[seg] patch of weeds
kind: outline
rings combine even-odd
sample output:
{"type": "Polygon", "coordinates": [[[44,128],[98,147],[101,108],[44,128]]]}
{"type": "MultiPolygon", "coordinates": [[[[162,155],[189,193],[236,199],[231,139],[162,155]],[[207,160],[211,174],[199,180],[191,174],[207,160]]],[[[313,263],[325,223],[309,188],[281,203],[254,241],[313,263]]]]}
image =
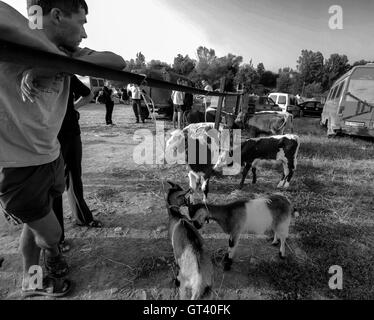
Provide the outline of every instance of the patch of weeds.
{"type": "Polygon", "coordinates": [[[298,300],[311,298],[314,290],[320,290],[322,286],[328,283],[327,273],[322,273],[314,266],[310,264],[301,264],[289,257],[286,261],[277,262],[263,261],[258,264],[255,271],[257,274],[268,279],[269,282],[278,292],[275,298],[283,300],[298,300]]]}
{"type": "Polygon", "coordinates": [[[100,201],[105,202],[106,202],[113,199],[115,196],[119,194],[119,191],[114,189],[108,188],[101,188],[97,191],[96,196],[100,201]]]}
{"type": "Polygon", "coordinates": [[[326,222],[330,219],[316,221],[309,218],[304,221],[299,222],[295,228],[299,231],[302,236],[300,242],[302,249],[306,251],[315,268],[314,272],[323,276],[323,281],[319,283],[317,282],[312,286],[319,288],[327,296],[342,299],[352,299],[356,300],[370,299],[374,299],[374,258],[372,246],[367,246],[355,247],[353,243],[362,240],[365,244],[365,236],[372,234],[374,228],[364,227],[359,227],[332,221],[326,222]],[[343,290],[332,292],[328,286],[329,277],[328,272],[329,268],[335,265],[341,266],[343,270],[343,290]]]}
{"type": "Polygon", "coordinates": [[[142,259],[141,259],[139,263],[137,265],[135,269],[135,280],[137,280],[143,278],[149,278],[151,274],[151,273],[163,270],[167,270],[174,267],[175,263],[173,257],[146,257],[142,259]]]}

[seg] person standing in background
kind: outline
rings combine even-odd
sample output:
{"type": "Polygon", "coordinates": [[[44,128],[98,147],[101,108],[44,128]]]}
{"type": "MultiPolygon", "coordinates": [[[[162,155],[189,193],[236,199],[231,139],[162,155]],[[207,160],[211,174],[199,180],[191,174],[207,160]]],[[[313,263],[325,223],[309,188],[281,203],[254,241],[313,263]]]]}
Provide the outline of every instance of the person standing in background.
{"type": "MultiPolygon", "coordinates": [[[[85,226],[95,228],[102,228],[101,222],[93,220],[93,216],[84,199],[82,177],[82,149],[81,132],[79,124],[80,113],[77,110],[91,101],[93,97],[91,90],[82,83],[75,75],[71,77],[70,91],[66,114],[60,131],[58,137],[61,147],[61,151],[65,165],[65,182],[69,203],[76,225],[81,226],[85,226]]],[[[65,237],[63,217],[63,200],[62,195],[54,199],[53,204],[53,209],[60,224],[62,231],[62,235],[60,241],[60,250],[64,253],[70,250],[70,246],[65,241],[65,237]]]]}
{"type": "Polygon", "coordinates": [[[103,98],[106,108],[106,118],[105,116],[106,124],[109,125],[114,125],[112,120],[112,116],[114,108],[114,102],[112,98],[113,92],[113,91],[109,86],[107,83],[103,88],[103,98]]]}
{"type": "Polygon", "coordinates": [[[142,94],[141,90],[138,85],[134,84],[129,84],[127,88],[128,93],[131,97],[133,109],[136,119],[136,123],[139,123],[139,116],[144,124],[145,122],[145,116],[143,112],[142,113],[141,102],[142,97],[141,94],[142,94]]]}
{"type": "MultiPolygon", "coordinates": [[[[184,104],[184,100],[185,96],[183,92],[175,91],[173,91],[171,96],[173,103],[174,107],[173,120],[173,126],[176,130],[176,128],[181,129],[182,113],[182,108],[184,104]],[[176,121],[178,124],[177,128],[176,126],[176,121]]],[[[178,79],[177,84],[181,86],[182,82],[181,79],[178,79]]]]}

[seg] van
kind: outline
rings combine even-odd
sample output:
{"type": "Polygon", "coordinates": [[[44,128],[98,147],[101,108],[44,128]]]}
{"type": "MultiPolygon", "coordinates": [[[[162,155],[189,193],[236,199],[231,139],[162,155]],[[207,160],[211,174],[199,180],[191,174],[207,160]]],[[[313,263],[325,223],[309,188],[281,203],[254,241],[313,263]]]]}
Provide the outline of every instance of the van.
{"type": "Polygon", "coordinates": [[[369,64],[362,66],[357,66],[353,68],[339,79],[335,83],[332,87],[327,98],[321,117],[321,125],[326,126],[328,135],[331,136],[341,133],[358,136],[374,137],[374,64],[369,64]]]}
{"type": "Polygon", "coordinates": [[[283,93],[273,93],[269,94],[269,96],[274,102],[277,105],[281,108],[283,112],[287,112],[291,113],[294,117],[300,116],[300,110],[297,103],[297,99],[294,95],[283,93]]]}

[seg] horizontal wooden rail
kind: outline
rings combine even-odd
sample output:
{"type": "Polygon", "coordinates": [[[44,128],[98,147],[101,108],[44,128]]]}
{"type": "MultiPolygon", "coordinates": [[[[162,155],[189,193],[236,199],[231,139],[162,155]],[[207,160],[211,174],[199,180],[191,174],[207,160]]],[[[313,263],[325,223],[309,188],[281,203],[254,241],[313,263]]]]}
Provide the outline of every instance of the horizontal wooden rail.
{"type": "Polygon", "coordinates": [[[0,61],[24,65],[32,67],[40,67],[71,74],[78,74],[84,76],[88,76],[112,80],[138,84],[162,89],[172,90],[207,96],[238,96],[238,93],[223,92],[223,93],[207,91],[185,86],[183,86],[160,80],[148,78],[142,75],[116,70],[80,60],[40,50],[26,46],[6,41],[0,39],[0,61]]]}

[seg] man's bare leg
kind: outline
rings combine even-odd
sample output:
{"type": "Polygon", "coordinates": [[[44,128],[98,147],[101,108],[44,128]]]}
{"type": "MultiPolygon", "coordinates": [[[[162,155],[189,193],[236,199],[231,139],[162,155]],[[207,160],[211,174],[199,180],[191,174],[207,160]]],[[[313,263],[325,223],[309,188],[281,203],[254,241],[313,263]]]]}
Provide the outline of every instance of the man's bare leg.
{"type": "Polygon", "coordinates": [[[26,291],[29,287],[29,278],[30,280],[29,270],[31,266],[39,265],[40,255],[40,250],[44,249],[48,257],[56,257],[60,254],[58,246],[61,235],[61,228],[53,211],[51,211],[47,216],[37,221],[25,225],[21,237],[21,250],[23,258],[23,278],[22,289],[26,291]]]}

